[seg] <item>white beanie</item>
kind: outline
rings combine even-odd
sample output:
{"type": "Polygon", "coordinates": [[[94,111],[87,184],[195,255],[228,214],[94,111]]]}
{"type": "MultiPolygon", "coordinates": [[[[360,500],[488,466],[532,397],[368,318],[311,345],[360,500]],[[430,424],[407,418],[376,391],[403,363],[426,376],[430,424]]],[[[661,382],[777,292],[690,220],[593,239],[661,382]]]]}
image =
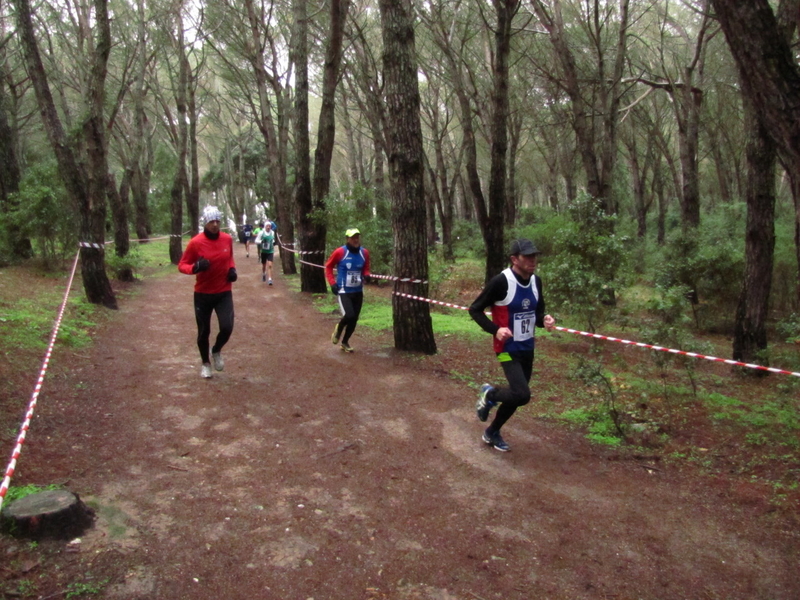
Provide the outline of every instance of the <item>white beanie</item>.
{"type": "Polygon", "coordinates": [[[222,215],[218,208],[214,206],[206,206],[203,210],[202,218],[203,226],[207,225],[210,221],[221,221],[222,215]]]}

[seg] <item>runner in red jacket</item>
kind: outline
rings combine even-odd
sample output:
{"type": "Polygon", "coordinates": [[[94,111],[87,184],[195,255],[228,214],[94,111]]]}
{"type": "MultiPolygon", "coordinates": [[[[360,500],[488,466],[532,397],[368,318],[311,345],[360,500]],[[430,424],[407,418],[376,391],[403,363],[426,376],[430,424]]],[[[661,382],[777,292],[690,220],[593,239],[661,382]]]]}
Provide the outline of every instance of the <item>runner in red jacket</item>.
{"type": "Polygon", "coordinates": [[[209,343],[212,312],[216,312],[219,325],[219,331],[214,345],[210,350],[215,369],[220,372],[225,368],[221,350],[231,336],[234,323],[234,310],[231,284],[237,280],[237,275],[233,253],[233,238],[220,230],[221,213],[216,207],[208,206],[203,210],[202,219],[205,229],[190,240],[179,262],[179,271],[185,274],[195,274],[194,303],[195,313],[198,330],[197,343],[202,360],[201,375],[204,379],[212,377],[211,363],[209,359],[209,343]]]}

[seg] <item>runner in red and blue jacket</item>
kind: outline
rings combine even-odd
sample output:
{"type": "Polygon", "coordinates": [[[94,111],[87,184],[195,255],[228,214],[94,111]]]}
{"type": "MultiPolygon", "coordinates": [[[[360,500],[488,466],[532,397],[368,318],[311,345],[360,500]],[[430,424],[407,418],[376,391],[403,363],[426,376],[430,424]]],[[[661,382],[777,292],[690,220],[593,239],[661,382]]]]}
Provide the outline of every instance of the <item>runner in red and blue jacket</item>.
{"type": "Polygon", "coordinates": [[[360,313],[363,302],[363,287],[364,279],[370,276],[370,264],[369,251],[361,246],[359,229],[351,228],[346,231],[346,244],[334,250],[325,264],[325,275],[333,293],[337,295],[342,317],[335,327],[331,339],[334,345],[340,343],[341,337],[341,349],[346,352],[353,352],[353,348],[349,344],[350,337],[355,329],[360,313]]]}

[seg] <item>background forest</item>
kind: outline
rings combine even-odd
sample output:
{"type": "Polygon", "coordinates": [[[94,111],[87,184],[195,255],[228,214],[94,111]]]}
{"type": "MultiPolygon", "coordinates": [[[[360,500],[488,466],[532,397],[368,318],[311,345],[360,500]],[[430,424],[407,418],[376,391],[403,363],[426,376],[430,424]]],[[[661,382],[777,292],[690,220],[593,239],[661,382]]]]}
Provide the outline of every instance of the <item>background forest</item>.
{"type": "MultiPolygon", "coordinates": [[[[688,348],[687,330],[731,335],[733,358],[768,364],[768,340],[800,341],[800,182],[796,149],[789,142],[796,119],[782,119],[768,103],[772,84],[783,76],[790,92],[800,79],[794,47],[800,0],[756,1],[744,9],[727,0],[495,0],[491,2],[299,0],[258,1],[80,0],[37,2],[14,0],[0,4],[0,263],[8,264],[36,257],[55,267],[82,242],[114,241],[114,252],[82,247],[81,264],[87,298],[94,303],[116,305],[107,276],[131,279],[138,254],[128,241],[170,234],[170,260],[177,262],[187,235],[197,230],[199,207],[216,203],[233,229],[268,216],[278,223],[283,244],[321,255],[339,244],[345,226],[360,226],[381,273],[432,279],[421,295],[455,293],[443,284],[465,262],[481,282],[503,268],[509,239],[530,236],[545,254],[540,273],[547,283],[548,303],[573,324],[593,331],[611,319],[649,333],[648,340],[688,348]],[[790,68],[774,76],[746,51],[785,60],[790,68]],[[748,22],[743,43],[734,46],[737,17],[748,22]]],[[[436,350],[431,337],[420,348],[404,343],[400,330],[430,330],[427,308],[408,311],[396,298],[396,339],[401,349],[436,350]]],[[[320,270],[302,266],[302,291],[326,291],[320,270]]],[[[298,271],[293,253],[281,252],[283,273],[298,271]]]]}

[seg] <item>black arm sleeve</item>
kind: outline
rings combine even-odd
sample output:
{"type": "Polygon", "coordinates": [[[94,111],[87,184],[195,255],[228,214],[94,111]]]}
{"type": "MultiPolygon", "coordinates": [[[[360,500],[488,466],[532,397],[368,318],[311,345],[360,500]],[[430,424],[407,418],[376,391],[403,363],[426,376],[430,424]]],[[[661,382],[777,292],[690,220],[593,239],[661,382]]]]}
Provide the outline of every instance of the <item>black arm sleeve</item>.
{"type": "Polygon", "coordinates": [[[536,287],[538,294],[538,299],[536,309],[536,327],[544,327],[545,305],[543,294],[542,281],[540,277],[534,274],[536,287]]]}
{"type": "Polygon", "coordinates": [[[469,313],[472,319],[486,332],[494,335],[498,332],[499,327],[487,317],[484,311],[496,302],[505,298],[508,291],[508,283],[506,277],[501,273],[491,279],[469,308],[469,313]]]}

